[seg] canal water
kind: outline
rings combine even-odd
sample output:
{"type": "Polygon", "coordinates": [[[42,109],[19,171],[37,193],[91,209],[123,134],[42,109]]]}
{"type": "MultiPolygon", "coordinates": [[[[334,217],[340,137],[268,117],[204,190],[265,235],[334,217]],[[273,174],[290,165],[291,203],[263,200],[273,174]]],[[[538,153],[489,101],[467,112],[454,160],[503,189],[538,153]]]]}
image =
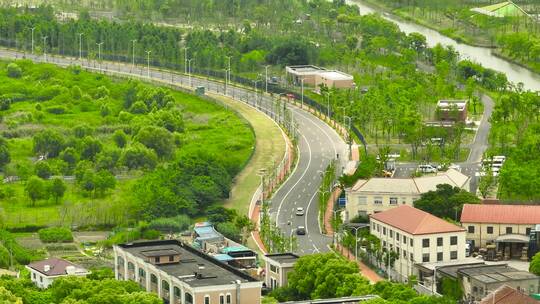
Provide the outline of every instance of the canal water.
{"type": "Polygon", "coordinates": [[[402,31],[408,34],[412,32],[418,32],[426,37],[428,46],[432,47],[439,43],[446,46],[453,46],[460,54],[460,58],[470,60],[479,63],[483,66],[506,74],[508,80],[514,83],[523,83],[525,89],[528,90],[540,91],[540,75],[518,65],[498,57],[493,54],[490,48],[471,46],[466,44],[460,43],[453,39],[441,34],[436,31],[418,24],[401,19],[389,14],[385,13],[367,5],[360,0],[348,0],[348,4],[356,4],[360,9],[362,15],[373,13],[380,13],[384,18],[397,24],[402,31]]]}

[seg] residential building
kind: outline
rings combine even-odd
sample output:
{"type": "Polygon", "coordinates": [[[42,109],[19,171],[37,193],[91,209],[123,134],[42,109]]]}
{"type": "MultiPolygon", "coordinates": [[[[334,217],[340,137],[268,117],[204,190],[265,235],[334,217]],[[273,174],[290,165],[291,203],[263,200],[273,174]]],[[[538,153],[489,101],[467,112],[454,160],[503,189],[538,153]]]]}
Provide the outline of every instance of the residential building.
{"type": "Polygon", "coordinates": [[[387,210],[402,205],[406,205],[413,206],[414,201],[420,198],[421,194],[436,190],[437,185],[442,184],[446,184],[468,190],[471,178],[454,169],[450,169],[444,172],[439,172],[437,175],[414,178],[372,178],[368,180],[360,180],[351,188],[346,189],[347,202],[345,219],[349,220],[359,215],[364,216],[387,210]]]}
{"type": "Polygon", "coordinates": [[[467,117],[467,100],[440,100],[437,104],[437,119],[444,121],[465,121],[467,117]]]}
{"type": "Polygon", "coordinates": [[[292,271],[296,262],[299,258],[299,256],[295,254],[291,253],[278,253],[276,254],[267,254],[264,256],[265,264],[265,283],[268,288],[273,289],[279,287],[283,287],[287,286],[287,274],[292,271]]]}
{"type": "Polygon", "coordinates": [[[519,270],[502,263],[487,264],[484,261],[473,258],[467,258],[461,261],[456,261],[452,263],[426,263],[414,265],[418,270],[418,278],[419,282],[424,282],[423,287],[427,290],[442,294],[446,293],[443,281],[452,282],[460,285],[460,288],[463,292],[463,300],[474,301],[478,301],[502,286],[508,286],[528,294],[538,293],[539,283],[539,277],[526,271],[519,270]]]}
{"type": "Polygon", "coordinates": [[[493,244],[497,245],[497,251],[503,259],[516,258],[522,258],[524,253],[524,247],[529,247],[531,231],[535,228],[536,224],[540,224],[540,206],[536,205],[512,205],[490,204],[464,204],[461,216],[461,221],[462,225],[467,231],[467,240],[474,241],[474,246],[483,248],[489,244],[493,244]]]}
{"type": "Polygon", "coordinates": [[[115,264],[115,275],[118,280],[131,280],[136,282],[147,291],[156,293],[168,303],[181,304],[255,304],[260,303],[262,283],[241,271],[222,262],[188,245],[176,240],[162,240],[158,241],[139,242],[119,245],[114,246],[115,264]]]}
{"type": "Polygon", "coordinates": [[[215,253],[217,253],[217,249],[225,240],[224,236],[215,230],[212,224],[208,222],[202,222],[196,223],[193,230],[193,234],[194,246],[206,252],[216,250],[215,253]]]}
{"type": "Polygon", "coordinates": [[[534,299],[520,290],[518,290],[507,285],[501,285],[501,286],[482,299],[479,304],[517,304],[515,303],[524,304],[540,304],[540,301],[534,299]]]}
{"type": "Polygon", "coordinates": [[[58,278],[71,275],[74,276],[85,276],[91,273],[89,271],[82,267],[63,259],[55,258],[50,258],[45,260],[34,262],[25,266],[30,272],[31,281],[39,288],[47,288],[58,278]]]}
{"type": "Polygon", "coordinates": [[[465,230],[461,227],[450,223],[423,211],[407,205],[401,205],[391,209],[370,215],[370,232],[381,240],[381,248],[396,252],[398,258],[389,272],[392,278],[399,281],[406,281],[409,276],[418,274],[414,271],[414,263],[448,262],[465,259],[465,230]]]}
{"type": "Polygon", "coordinates": [[[294,85],[300,86],[303,80],[304,86],[318,87],[322,84],[330,88],[350,88],[354,87],[354,81],[353,76],[336,70],[327,70],[327,69],[311,65],[300,65],[298,66],[287,66],[286,69],[287,76],[294,85]]]}

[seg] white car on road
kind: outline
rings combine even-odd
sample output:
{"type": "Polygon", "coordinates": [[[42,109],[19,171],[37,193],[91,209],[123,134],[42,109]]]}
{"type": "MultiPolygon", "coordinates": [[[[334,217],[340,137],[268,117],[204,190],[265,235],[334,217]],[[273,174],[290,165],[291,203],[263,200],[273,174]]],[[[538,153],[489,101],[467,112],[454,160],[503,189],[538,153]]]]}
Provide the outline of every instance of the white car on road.
{"type": "Polygon", "coordinates": [[[304,209],[302,207],[298,207],[296,210],[295,214],[298,216],[303,216],[304,214],[304,209]]]}

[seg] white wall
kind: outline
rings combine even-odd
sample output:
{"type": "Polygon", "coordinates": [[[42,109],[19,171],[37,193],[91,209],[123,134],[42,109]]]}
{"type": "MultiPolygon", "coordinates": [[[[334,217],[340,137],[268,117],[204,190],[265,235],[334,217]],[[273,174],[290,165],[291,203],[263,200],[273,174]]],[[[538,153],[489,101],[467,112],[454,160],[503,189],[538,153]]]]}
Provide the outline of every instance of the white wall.
{"type": "Polygon", "coordinates": [[[347,204],[346,208],[348,215],[348,219],[351,219],[362,213],[368,215],[387,210],[404,204],[412,206],[414,201],[420,197],[419,195],[409,193],[393,194],[384,194],[369,192],[357,192],[347,191],[347,204]],[[391,204],[391,198],[397,198],[397,204],[391,204]],[[376,204],[375,199],[382,201],[382,204],[376,204]]]}

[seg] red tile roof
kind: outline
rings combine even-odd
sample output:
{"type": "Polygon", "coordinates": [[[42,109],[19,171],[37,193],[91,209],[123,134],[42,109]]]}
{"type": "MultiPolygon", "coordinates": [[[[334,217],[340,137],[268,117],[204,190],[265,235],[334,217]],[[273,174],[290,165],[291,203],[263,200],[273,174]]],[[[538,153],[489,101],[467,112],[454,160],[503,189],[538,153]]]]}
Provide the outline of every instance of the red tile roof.
{"type": "Polygon", "coordinates": [[[513,224],[540,224],[540,206],[536,205],[512,205],[478,204],[464,204],[461,216],[461,223],[490,223],[513,224]]]}
{"type": "Polygon", "coordinates": [[[517,290],[506,285],[503,285],[491,293],[481,300],[480,304],[493,304],[491,303],[500,304],[539,304],[540,302],[517,290]]]}
{"type": "Polygon", "coordinates": [[[73,266],[78,271],[82,271],[86,272],[87,271],[83,268],[68,261],[62,259],[54,258],[50,258],[48,259],[28,264],[26,267],[31,268],[48,276],[52,276],[67,275],[66,268],[69,266],[73,266]],[[45,265],[49,265],[49,270],[45,272],[45,265]]]}
{"type": "Polygon", "coordinates": [[[437,233],[460,232],[466,230],[459,226],[450,223],[426,212],[407,205],[401,205],[401,206],[371,215],[370,218],[377,220],[401,230],[413,235],[432,234],[437,233]]]}

